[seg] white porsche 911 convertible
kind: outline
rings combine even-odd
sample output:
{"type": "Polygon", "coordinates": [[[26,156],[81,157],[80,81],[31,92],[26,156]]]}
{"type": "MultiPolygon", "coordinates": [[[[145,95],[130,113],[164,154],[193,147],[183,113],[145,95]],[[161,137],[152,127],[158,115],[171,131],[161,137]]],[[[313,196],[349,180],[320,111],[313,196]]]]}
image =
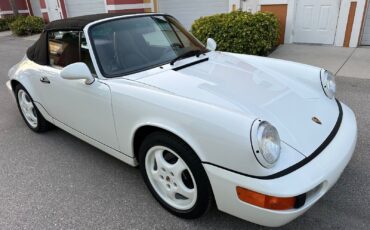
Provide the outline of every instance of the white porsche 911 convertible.
{"type": "Polygon", "coordinates": [[[46,26],[38,41],[28,49],[27,54],[20,62],[10,69],[8,87],[15,96],[20,112],[29,128],[36,132],[44,132],[52,126],[57,126],[109,154],[133,166],[139,166],[146,185],[161,205],[173,214],[185,218],[195,218],[204,214],[214,202],[218,209],[235,216],[264,226],[282,226],[305,212],[327,192],[338,179],[351,158],[356,144],[357,130],[355,115],[348,107],[335,98],[336,87],[333,75],[326,70],[306,65],[274,59],[215,51],[217,44],[209,38],[205,47],[172,17],[164,14],[134,14],[122,15],[100,14],[55,21],[46,26]]]}

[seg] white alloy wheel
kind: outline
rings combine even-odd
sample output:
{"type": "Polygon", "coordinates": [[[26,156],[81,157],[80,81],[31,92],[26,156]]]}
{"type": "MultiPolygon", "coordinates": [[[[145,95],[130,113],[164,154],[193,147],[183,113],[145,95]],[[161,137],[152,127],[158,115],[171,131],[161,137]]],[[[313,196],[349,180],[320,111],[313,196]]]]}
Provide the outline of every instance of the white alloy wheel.
{"type": "Polygon", "coordinates": [[[197,200],[197,186],[193,175],[190,169],[183,159],[180,156],[170,149],[163,146],[154,146],[148,150],[145,159],[146,172],[150,182],[156,193],[169,205],[179,210],[187,210],[192,208],[195,204],[197,200]]]}
{"type": "Polygon", "coordinates": [[[37,113],[33,103],[29,95],[22,89],[21,88],[18,92],[18,100],[21,111],[24,117],[27,122],[31,127],[35,128],[38,126],[38,122],[37,113]]]}

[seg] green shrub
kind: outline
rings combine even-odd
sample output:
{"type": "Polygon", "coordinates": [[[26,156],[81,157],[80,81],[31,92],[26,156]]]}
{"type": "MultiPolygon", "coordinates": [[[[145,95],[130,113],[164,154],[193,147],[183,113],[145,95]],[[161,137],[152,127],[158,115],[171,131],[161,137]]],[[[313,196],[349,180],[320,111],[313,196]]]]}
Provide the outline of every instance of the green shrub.
{"type": "Polygon", "coordinates": [[[27,16],[25,17],[19,17],[14,21],[10,24],[10,28],[13,33],[19,36],[29,35],[42,32],[44,26],[44,22],[42,18],[34,16],[27,16]]]}
{"type": "Polygon", "coordinates": [[[230,13],[213,15],[214,16],[202,17],[194,22],[191,31],[201,42],[206,43],[207,38],[213,38],[217,43],[217,50],[238,53],[258,55],[267,55],[271,50],[271,49],[277,45],[279,36],[279,25],[277,17],[271,13],[259,12],[254,14],[247,12],[235,11],[230,13]]]}
{"type": "MultiPolygon", "coordinates": [[[[0,18],[0,31],[5,31],[10,29],[10,23],[11,23],[16,20],[17,17],[15,16],[8,16],[4,18],[0,18]]],[[[18,17],[20,17],[19,15],[18,17]]]]}
{"type": "Polygon", "coordinates": [[[5,31],[9,29],[8,25],[5,19],[1,18],[0,21],[0,31],[5,31]]]}

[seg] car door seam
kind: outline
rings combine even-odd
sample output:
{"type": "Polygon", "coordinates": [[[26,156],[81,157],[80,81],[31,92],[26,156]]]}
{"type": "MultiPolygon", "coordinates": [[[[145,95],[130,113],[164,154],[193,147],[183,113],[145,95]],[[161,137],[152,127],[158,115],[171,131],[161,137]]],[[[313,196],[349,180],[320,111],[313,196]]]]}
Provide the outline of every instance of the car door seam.
{"type": "Polygon", "coordinates": [[[110,86],[106,83],[102,81],[99,78],[98,80],[99,82],[106,85],[108,87],[110,94],[110,98],[111,112],[113,120],[114,127],[116,136],[116,140],[118,145],[118,148],[121,149],[121,147],[119,141],[117,129],[116,119],[115,118],[113,106],[113,97],[112,92],[110,86]]]}

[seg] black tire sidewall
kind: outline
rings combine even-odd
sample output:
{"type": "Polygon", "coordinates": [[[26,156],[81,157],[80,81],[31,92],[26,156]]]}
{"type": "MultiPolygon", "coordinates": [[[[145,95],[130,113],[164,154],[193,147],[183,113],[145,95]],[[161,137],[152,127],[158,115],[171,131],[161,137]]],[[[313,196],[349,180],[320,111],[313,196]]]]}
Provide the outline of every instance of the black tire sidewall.
{"type": "Polygon", "coordinates": [[[32,130],[36,132],[40,132],[43,131],[41,127],[43,127],[42,124],[43,121],[44,123],[45,128],[47,124],[46,123],[47,122],[37,108],[32,97],[31,96],[28,92],[22,85],[18,84],[15,88],[15,91],[14,91],[17,103],[17,105],[22,117],[24,120],[27,126],[32,130]],[[32,127],[27,120],[24,115],[20,106],[18,95],[18,93],[21,89],[22,90],[27,94],[31,101],[35,109],[37,118],[37,125],[36,127],[32,127]]]}
{"type": "Polygon", "coordinates": [[[199,217],[208,211],[212,203],[213,196],[210,184],[208,178],[199,158],[193,150],[184,142],[175,136],[164,132],[156,132],[149,135],[143,142],[140,148],[139,153],[140,170],[145,183],[155,198],[162,206],[173,214],[180,217],[190,219],[199,217]],[[154,146],[163,146],[168,148],[177,153],[185,162],[193,175],[197,188],[197,200],[192,208],[185,210],[180,210],[173,207],[166,203],[157,193],[153,187],[149,179],[146,171],[145,160],[148,150],[154,146]]]}

